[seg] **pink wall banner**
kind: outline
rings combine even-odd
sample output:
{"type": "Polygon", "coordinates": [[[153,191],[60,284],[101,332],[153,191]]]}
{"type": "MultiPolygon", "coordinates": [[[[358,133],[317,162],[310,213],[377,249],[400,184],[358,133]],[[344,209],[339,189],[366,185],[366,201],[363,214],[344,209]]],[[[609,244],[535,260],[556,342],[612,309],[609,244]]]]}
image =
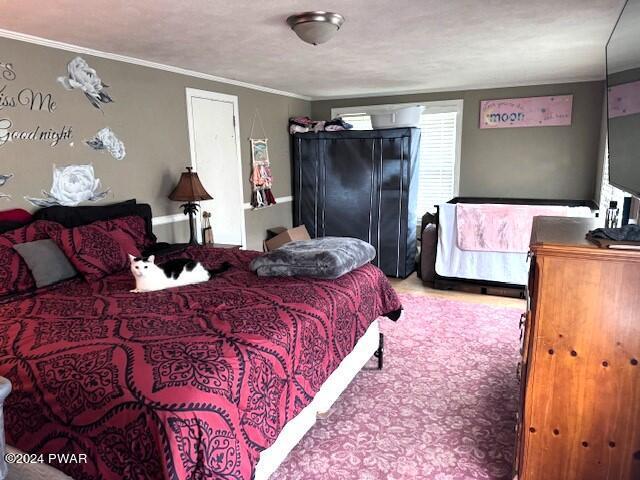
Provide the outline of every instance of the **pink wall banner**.
{"type": "Polygon", "coordinates": [[[608,112],[609,118],[620,117],[640,113],[640,81],[636,81],[629,83],[623,84],[610,87],[608,93],[608,112]]]}
{"type": "Polygon", "coordinates": [[[480,129],[553,126],[569,126],[572,122],[572,109],[573,95],[564,95],[560,96],[551,96],[490,100],[481,101],[480,110],[480,129]]]}

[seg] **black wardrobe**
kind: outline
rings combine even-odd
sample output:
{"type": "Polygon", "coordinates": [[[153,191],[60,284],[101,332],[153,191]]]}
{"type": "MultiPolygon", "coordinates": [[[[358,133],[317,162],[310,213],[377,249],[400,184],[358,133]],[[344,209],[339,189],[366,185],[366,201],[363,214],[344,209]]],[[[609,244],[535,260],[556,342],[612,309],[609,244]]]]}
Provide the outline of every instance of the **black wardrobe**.
{"type": "Polygon", "coordinates": [[[373,263],[381,268],[386,275],[404,278],[414,271],[416,252],[416,214],[420,137],[420,128],[398,128],[397,129],[348,131],[295,134],[293,141],[294,225],[304,224],[312,237],[335,236],[355,237],[367,241],[377,249],[377,256],[373,263]]]}

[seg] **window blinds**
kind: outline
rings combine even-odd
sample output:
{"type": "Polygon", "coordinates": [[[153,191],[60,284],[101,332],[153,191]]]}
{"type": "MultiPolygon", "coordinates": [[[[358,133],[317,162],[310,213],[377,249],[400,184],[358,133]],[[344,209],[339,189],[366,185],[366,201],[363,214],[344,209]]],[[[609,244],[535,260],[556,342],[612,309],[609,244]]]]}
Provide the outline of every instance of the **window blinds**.
{"type": "Polygon", "coordinates": [[[446,113],[429,113],[421,115],[421,147],[419,177],[418,216],[421,217],[426,211],[435,212],[435,205],[446,202],[455,196],[456,143],[457,112],[448,112],[446,113]]]}

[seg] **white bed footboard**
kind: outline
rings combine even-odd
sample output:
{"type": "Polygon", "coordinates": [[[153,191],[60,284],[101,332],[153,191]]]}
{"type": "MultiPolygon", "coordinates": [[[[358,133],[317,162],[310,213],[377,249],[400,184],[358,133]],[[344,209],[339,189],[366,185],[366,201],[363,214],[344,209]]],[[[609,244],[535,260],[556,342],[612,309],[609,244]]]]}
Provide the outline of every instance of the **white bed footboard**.
{"type": "Polygon", "coordinates": [[[375,320],[356,344],[353,350],[345,357],[337,368],[324,383],[313,400],[298,415],[285,425],[275,442],[268,448],[261,453],[256,469],[254,480],[267,480],[285,460],[290,452],[313,426],[318,418],[326,414],[333,404],[374,354],[379,345],[379,322],[375,320]]]}

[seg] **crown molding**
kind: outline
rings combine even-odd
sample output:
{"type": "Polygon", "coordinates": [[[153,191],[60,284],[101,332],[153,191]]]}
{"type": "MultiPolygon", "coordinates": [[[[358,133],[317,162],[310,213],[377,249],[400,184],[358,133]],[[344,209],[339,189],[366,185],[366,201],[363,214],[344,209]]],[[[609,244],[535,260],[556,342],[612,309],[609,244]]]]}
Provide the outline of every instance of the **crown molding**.
{"type": "Polygon", "coordinates": [[[439,93],[451,93],[453,99],[459,92],[465,92],[481,90],[486,90],[535,86],[548,85],[554,85],[576,83],[580,83],[605,80],[604,76],[595,76],[575,77],[550,81],[546,80],[534,81],[526,83],[514,83],[508,82],[492,84],[488,85],[482,84],[451,88],[422,89],[395,91],[388,91],[342,95],[318,96],[309,97],[311,101],[325,101],[355,99],[363,98],[392,97],[396,96],[430,94],[439,93]]]}
{"type": "Polygon", "coordinates": [[[226,78],[170,65],[163,64],[138,58],[94,49],[48,39],[28,34],[13,31],[0,28],[0,37],[7,38],[57,49],[90,55],[111,60],[123,62],[170,72],[217,82],[236,86],[258,91],[310,101],[311,97],[268,87],[226,78]]]}
{"type": "Polygon", "coordinates": [[[604,80],[604,75],[600,76],[595,75],[554,80],[543,80],[524,83],[514,83],[508,82],[493,84],[483,84],[464,86],[455,88],[421,89],[389,91],[338,95],[318,96],[309,96],[226,78],[170,65],[163,64],[138,58],[98,50],[18,32],[0,28],[0,37],[6,38],[77,53],[82,53],[98,57],[170,72],[236,86],[267,93],[310,101],[342,100],[364,98],[389,97],[404,95],[414,95],[436,93],[454,93],[468,91],[531,86],[587,82],[604,80]]]}

